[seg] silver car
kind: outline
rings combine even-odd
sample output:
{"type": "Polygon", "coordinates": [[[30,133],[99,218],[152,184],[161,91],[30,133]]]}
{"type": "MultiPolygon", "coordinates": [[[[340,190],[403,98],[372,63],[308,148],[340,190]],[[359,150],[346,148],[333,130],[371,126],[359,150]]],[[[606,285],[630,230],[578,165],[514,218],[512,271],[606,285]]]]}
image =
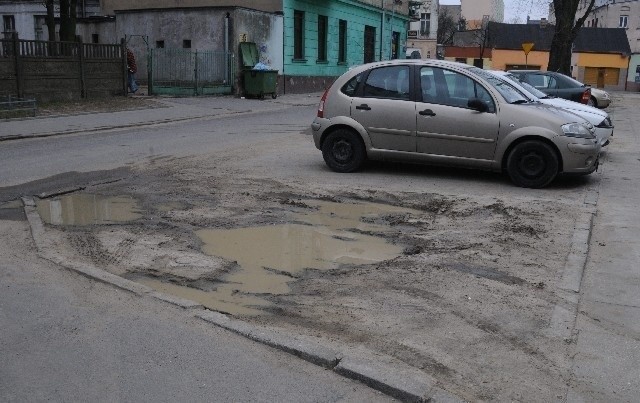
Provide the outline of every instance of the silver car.
{"type": "Polygon", "coordinates": [[[321,150],[326,164],[336,172],[352,172],[358,170],[367,159],[406,161],[451,166],[457,166],[507,172],[512,181],[519,186],[537,188],[547,186],[559,173],[590,174],[597,169],[601,147],[596,138],[593,125],[582,118],[565,110],[531,102],[513,86],[482,69],[459,63],[429,59],[425,60],[398,60],[378,62],[355,67],[337,79],[322,96],[316,117],[311,126],[316,147],[321,150]]]}
{"type": "Polygon", "coordinates": [[[493,70],[491,72],[507,80],[518,89],[526,96],[534,101],[565,109],[582,117],[591,123],[595,126],[596,136],[602,147],[607,146],[612,140],[614,126],[608,113],[604,111],[591,106],[546,94],[527,83],[518,79],[518,77],[509,72],[493,70]]]}

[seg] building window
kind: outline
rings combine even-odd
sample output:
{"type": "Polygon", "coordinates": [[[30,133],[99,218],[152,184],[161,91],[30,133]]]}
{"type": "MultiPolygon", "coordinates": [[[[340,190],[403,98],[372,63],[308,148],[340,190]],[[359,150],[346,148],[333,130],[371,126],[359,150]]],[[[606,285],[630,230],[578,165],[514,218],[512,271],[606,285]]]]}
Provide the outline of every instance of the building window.
{"type": "Polygon", "coordinates": [[[44,32],[45,20],[46,16],[34,16],[35,40],[44,40],[44,32]]]}
{"type": "Polygon", "coordinates": [[[430,22],[431,14],[429,13],[421,13],[421,17],[420,21],[421,25],[420,32],[422,36],[430,36],[431,28],[430,22]]]}
{"type": "Polygon", "coordinates": [[[92,34],[92,43],[97,44],[99,43],[99,34],[92,34]]]}
{"type": "Polygon", "coordinates": [[[304,20],[305,14],[303,11],[295,10],[294,11],[294,59],[303,60],[305,56],[304,51],[304,20]]]}
{"type": "Polygon", "coordinates": [[[191,47],[191,40],[185,40],[187,39],[183,40],[183,48],[188,49],[192,48],[191,47]]]}
{"type": "Polygon", "coordinates": [[[346,63],[347,59],[346,55],[347,55],[347,20],[339,20],[339,36],[338,63],[346,63]]]}
{"type": "Polygon", "coordinates": [[[327,40],[328,20],[327,16],[318,15],[318,48],[317,61],[327,61],[327,40]]]}
{"type": "Polygon", "coordinates": [[[15,33],[15,17],[12,15],[4,15],[3,18],[3,32],[5,39],[9,39],[13,38],[13,34],[15,33]]]}
{"type": "Polygon", "coordinates": [[[369,63],[375,61],[375,52],[376,32],[376,28],[372,26],[365,26],[364,33],[364,63],[369,63]]]}
{"type": "Polygon", "coordinates": [[[164,41],[156,41],[156,49],[160,49],[164,48],[164,41]]]}
{"type": "Polygon", "coordinates": [[[627,28],[628,26],[628,16],[624,15],[622,16],[620,16],[619,23],[619,27],[622,28],[627,28]]]}

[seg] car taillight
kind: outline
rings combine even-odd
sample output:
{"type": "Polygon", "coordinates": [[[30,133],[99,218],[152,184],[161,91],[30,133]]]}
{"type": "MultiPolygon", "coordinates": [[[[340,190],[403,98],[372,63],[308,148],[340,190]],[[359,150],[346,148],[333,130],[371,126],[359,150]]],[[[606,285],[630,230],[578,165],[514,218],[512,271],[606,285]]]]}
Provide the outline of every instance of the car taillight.
{"type": "Polygon", "coordinates": [[[580,102],[587,105],[591,97],[591,90],[588,88],[583,92],[580,102]]]}
{"type": "Polygon", "coordinates": [[[324,117],[324,110],[325,102],[327,98],[329,90],[330,89],[326,89],[322,96],[319,104],[317,113],[317,117],[322,118],[324,117]]]}

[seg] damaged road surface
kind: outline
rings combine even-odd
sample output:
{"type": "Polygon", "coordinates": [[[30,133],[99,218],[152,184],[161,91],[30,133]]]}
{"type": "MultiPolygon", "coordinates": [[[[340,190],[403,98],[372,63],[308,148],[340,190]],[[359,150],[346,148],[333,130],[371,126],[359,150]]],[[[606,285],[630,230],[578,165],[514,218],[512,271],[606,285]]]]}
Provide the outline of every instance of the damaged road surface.
{"type": "MultiPolygon", "coordinates": [[[[198,155],[146,159],[132,164],[119,181],[85,186],[76,192],[37,199],[38,212],[46,224],[46,234],[64,259],[89,264],[171,295],[193,300],[211,309],[251,323],[275,327],[290,333],[333,340],[390,355],[436,379],[439,387],[465,400],[563,401],[571,379],[570,360],[573,339],[571,334],[558,333],[552,326],[554,312],[559,306],[571,311],[571,303],[559,288],[577,221],[590,210],[583,203],[586,193],[597,186],[599,175],[558,181],[546,190],[514,188],[504,176],[490,173],[406,165],[371,164],[362,172],[351,174],[330,173],[308,137],[301,134],[307,120],[302,119],[284,131],[274,126],[253,137],[221,142],[217,150],[198,155]]],[[[205,123],[194,122],[183,131],[205,130],[205,123]]],[[[226,135],[241,133],[245,122],[226,135]]]]}

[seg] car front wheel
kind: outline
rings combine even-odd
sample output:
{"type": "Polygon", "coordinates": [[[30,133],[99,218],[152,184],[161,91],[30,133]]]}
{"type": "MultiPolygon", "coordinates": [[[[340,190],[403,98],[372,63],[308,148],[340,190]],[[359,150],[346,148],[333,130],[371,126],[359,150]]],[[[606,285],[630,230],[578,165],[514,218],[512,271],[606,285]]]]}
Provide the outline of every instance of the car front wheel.
{"type": "Polygon", "coordinates": [[[559,167],[558,157],[554,149],[549,145],[543,142],[535,140],[528,140],[516,145],[509,154],[507,160],[507,172],[513,183],[518,186],[530,188],[540,188],[546,186],[556,177],[559,167]]]}
{"type": "Polygon", "coordinates": [[[327,165],[334,171],[344,173],[353,172],[359,169],[366,159],[366,153],[364,145],[360,137],[352,131],[345,129],[339,129],[329,134],[324,141],[322,147],[322,151],[323,157],[327,165]]]}

